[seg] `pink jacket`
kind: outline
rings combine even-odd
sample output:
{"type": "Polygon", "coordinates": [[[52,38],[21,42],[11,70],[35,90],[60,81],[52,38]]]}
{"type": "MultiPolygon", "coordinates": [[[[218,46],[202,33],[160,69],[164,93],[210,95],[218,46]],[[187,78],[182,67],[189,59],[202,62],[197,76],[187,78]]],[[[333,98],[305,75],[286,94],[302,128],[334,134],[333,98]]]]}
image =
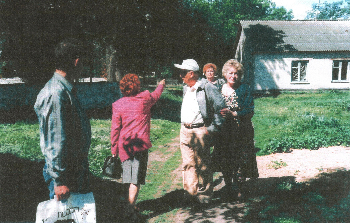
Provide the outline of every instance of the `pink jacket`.
{"type": "Polygon", "coordinates": [[[112,113],[111,136],[111,153],[114,155],[119,155],[122,162],[128,159],[136,152],[143,151],[149,149],[152,145],[150,141],[150,130],[151,108],[159,99],[164,89],[164,85],[159,84],[155,91],[151,93],[147,90],[142,92],[135,96],[129,97],[123,97],[112,104],[112,113]]]}

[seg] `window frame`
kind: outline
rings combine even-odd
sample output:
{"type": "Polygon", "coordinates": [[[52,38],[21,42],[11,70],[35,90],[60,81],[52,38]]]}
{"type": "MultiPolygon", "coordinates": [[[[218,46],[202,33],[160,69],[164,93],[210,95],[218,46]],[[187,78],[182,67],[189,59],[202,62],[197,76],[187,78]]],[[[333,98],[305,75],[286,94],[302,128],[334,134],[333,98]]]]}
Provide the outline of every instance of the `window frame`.
{"type": "Polygon", "coordinates": [[[350,59],[335,59],[333,60],[332,61],[332,74],[331,78],[332,78],[331,82],[334,83],[347,83],[349,82],[350,66],[350,59]],[[343,66],[343,62],[345,62],[347,63],[346,74],[346,79],[344,80],[342,80],[342,72],[344,71],[343,66]],[[337,79],[333,79],[334,77],[334,70],[337,69],[337,79]],[[336,68],[335,66],[335,62],[339,62],[339,64],[336,68]]]}
{"type": "Polygon", "coordinates": [[[307,76],[307,70],[309,62],[310,61],[306,59],[303,59],[299,60],[292,60],[291,63],[291,83],[296,84],[308,84],[309,82],[307,76]],[[305,66],[305,80],[301,80],[301,67],[304,62],[305,66]],[[293,69],[297,69],[298,73],[298,80],[293,80],[293,69]],[[297,63],[297,66],[293,66],[293,63],[297,63]]]}

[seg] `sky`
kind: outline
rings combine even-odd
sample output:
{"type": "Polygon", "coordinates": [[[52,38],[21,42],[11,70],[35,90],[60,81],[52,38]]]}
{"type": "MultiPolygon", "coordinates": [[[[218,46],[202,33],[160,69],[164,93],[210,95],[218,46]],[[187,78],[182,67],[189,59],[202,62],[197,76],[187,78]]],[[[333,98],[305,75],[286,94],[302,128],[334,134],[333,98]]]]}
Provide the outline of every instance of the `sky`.
{"type": "Polygon", "coordinates": [[[324,2],[332,3],[341,0],[271,0],[277,4],[275,5],[279,7],[284,6],[289,12],[289,10],[293,10],[294,19],[298,19],[301,20],[305,19],[308,10],[309,12],[312,8],[312,4],[315,3],[326,3],[324,2]]]}

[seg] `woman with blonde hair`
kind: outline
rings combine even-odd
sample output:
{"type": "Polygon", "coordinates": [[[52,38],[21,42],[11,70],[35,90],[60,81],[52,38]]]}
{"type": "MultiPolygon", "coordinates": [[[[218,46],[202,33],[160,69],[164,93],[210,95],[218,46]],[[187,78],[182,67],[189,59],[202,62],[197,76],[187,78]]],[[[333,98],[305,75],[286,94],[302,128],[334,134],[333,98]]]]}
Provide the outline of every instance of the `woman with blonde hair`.
{"type": "Polygon", "coordinates": [[[248,178],[256,178],[259,176],[257,167],[255,146],[254,143],[254,128],[251,120],[254,114],[254,107],[252,91],[249,85],[241,82],[243,75],[243,66],[236,60],[230,59],[223,65],[222,73],[227,82],[222,87],[221,92],[226,102],[227,107],[221,110],[221,113],[226,119],[221,131],[222,137],[221,143],[215,147],[213,162],[217,164],[223,174],[227,190],[232,195],[233,189],[233,185],[238,185],[238,191],[237,195],[240,196],[242,192],[242,183],[248,178]]]}
{"type": "Polygon", "coordinates": [[[135,205],[141,184],[145,184],[145,180],[147,168],[148,156],[148,149],[152,147],[150,140],[150,131],[151,109],[154,104],[159,100],[165,86],[165,80],[160,81],[157,88],[151,93],[147,90],[140,93],[140,82],[138,76],[135,74],[126,74],[120,82],[120,90],[124,96],[112,104],[111,145],[112,143],[111,152],[113,156],[119,155],[122,165],[123,170],[122,177],[124,184],[130,184],[129,189],[129,195],[128,199],[130,204],[133,208],[137,209],[135,205]]]}

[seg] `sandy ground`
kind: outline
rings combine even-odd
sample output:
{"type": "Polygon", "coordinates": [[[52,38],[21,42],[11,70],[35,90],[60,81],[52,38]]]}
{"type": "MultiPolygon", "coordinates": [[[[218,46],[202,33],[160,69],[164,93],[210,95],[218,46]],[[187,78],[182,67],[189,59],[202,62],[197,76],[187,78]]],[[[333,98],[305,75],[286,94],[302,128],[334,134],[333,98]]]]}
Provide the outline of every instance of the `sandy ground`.
{"type": "MultiPolygon", "coordinates": [[[[265,184],[262,182],[269,182],[273,185],[275,180],[282,182],[285,179],[293,179],[297,182],[302,182],[308,184],[313,180],[318,178],[321,173],[330,173],[339,170],[350,170],[350,147],[346,147],[336,146],[338,147],[321,148],[317,150],[311,150],[305,149],[299,150],[293,150],[289,153],[280,153],[257,157],[259,176],[258,182],[260,182],[259,190],[262,194],[272,192],[269,183],[265,184]],[[283,163],[286,165],[277,165],[283,163]]],[[[193,211],[183,208],[178,211],[173,222],[245,222],[237,219],[241,219],[246,211],[245,206],[245,202],[234,201],[232,202],[224,203],[218,202],[217,204],[210,207],[199,211],[193,211]]],[[[220,190],[224,185],[223,179],[214,189],[214,193],[220,190]]]]}
{"type": "MultiPolygon", "coordinates": [[[[257,157],[258,168],[259,172],[259,178],[279,177],[286,176],[294,176],[297,183],[298,182],[305,182],[315,177],[319,174],[323,172],[330,172],[334,171],[338,169],[350,170],[350,147],[344,147],[336,146],[338,147],[321,148],[317,150],[299,149],[294,150],[290,153],[282,153],[272,154],[265,156],[261,156],[257,157]],[[276,169],[272,166],[276,163],[282,164],[283,162],[287,165],[280,168],[276,169]]],[[[277,167],[278,165],[274,165],[277,167]]]]}

